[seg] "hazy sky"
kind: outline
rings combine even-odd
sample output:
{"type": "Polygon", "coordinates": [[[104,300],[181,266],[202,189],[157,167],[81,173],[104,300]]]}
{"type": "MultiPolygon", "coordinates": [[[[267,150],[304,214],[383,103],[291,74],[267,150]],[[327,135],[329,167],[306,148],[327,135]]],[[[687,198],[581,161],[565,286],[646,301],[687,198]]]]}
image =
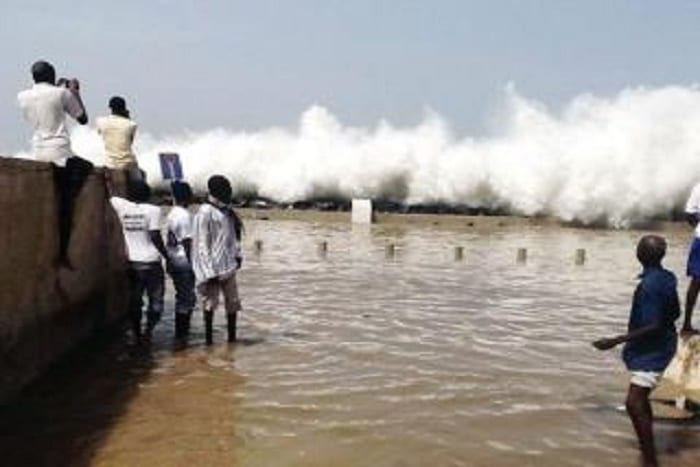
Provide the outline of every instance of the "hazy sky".
{"type": "Polygon", "coordinates": [[[580,93],[590,92],[609,96],[628,86],[697,83],[700,79],[700,1],[615,0],[391,1],[374,0],[198,1],[172,0],[72,0],[60,1],[0,0],[0,152],[13,152],[28,145],[29,132],[20,117],[15,100],[16,92],[30,84],[29,65],[40,57],[55,63],[58,74],[80,78],[91,118],[104,112],[110,94],[125,95],[142,130],[161,135],[218,127],[250,130],[274,125],[295,126],[300,113],[315,103],[324,105],[348,124],[373,126],[381,117],[399,125],[418,123],[429,107],[446,117],[461,135],[483,133],[507,83],[514,82],[518,91],[555,109],[580,93]]]}

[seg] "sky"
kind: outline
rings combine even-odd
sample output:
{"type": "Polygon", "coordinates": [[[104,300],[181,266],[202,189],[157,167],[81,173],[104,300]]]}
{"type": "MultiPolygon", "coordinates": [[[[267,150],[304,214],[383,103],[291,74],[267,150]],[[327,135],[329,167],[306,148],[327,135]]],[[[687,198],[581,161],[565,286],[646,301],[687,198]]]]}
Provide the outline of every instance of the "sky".
{"type": "Polygon", "coordinates": [[[76,0],[62,1],[3,0],[0,9],[0,153],[11,154],[28,147],[30,131],[22,121],[16,103],[16,92],[31,85],[29,68],[36,59],[46,59],[56,65],[58,76],[79,77],[90,117],[105,113],[107,100],[116,93],[126,97],[141,130],[160,137],[213,128],[252,131],[274,126],[295,127],[301,114],[314,103],[329,108],[345,125],[372,126],[384,118],[397,126],[418,124],[429,111],[442,115],[458,135],[479,136],[489,132],[510,82],[521,94],[555,110],[580,94],[613,95],[628,87],[694,84],[700,80],[700,1],[605,0],[500,0],[480,1],[458,0],[353,0],[205,1],[167,0],[76,0]]]}

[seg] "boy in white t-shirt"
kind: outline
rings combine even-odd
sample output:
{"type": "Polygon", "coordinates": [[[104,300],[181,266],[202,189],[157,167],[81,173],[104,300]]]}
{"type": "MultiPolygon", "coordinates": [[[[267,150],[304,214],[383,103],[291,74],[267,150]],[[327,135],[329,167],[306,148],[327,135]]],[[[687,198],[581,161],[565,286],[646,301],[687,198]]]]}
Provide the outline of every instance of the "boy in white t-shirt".
{"type": "Polygon", "coordinates": [[[169,257],[168,273],[172,280],[175,290],[175,339],[186,339],[189,333],[190,320],[192,312],[196,303],[195,286],[195,278],[191,263],[192,235],[192,214],[187,210],[192,198],[192,192],[188,183],[177,181],[172,183],[172,191],[175,204],[167,216],[167,246],[169,257]]]}
{"type": "Polygon", "coordinates": [[[161,213],[159,207],[148,203],[151,194],[149,186],[144,181],[136,180],[128,183],[129,200],[113,195],[110,200],[120,220],[126,244],[129,262],[128,272],[130,281],[130,296],[129,305],[133,331],[136,339],[140,341],[143,298],[144,291],[148,297],[147,321],[145,333],[148,339],[161,317],[164,305],[164,273],[161,261],[161,256],[168,261],[168,255],[160,233],[160,221],[161,213]]]}

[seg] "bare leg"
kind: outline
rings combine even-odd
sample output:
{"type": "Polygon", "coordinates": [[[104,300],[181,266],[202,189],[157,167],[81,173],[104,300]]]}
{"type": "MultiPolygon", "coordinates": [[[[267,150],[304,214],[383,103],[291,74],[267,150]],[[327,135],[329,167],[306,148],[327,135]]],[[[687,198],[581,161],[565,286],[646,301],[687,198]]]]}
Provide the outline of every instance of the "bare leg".
{"type": "Polygon", "coordinates": [[[692,278],[688,286],[686,297],[685,308],[685,315],[683,327],[683,331],[692,331],[692,316],[699,292],[700,292],[700,279],[692,278]]]}
{"type": "Polygon", "coordinates": [[[228,343],[236,342],[237,338],[236,334],[237,330],[237,314],[241,309],[241,304],[239,298],[235,274],[222,282],[225,305],[227,316],[228,343]]]}
{"type": "Polygon", "coordinates": [[[236,342],[237,338],[236,339],[237,321],[237,313],[227,314],[227,323],[228,341],[229,343],[236,342]]]}
{"type": "Polygon", "coordinates": [[[649,397],[651,389],[630,384],[626,404],[626,408],[638,438],[643,459],[643,465],[646,467],[654,467],[658,466],[657,456],[654,442],[653,425],[653,417],[649,397]]]}
{"type": "Polygon", "coordinates": [[[206,345],[213,345],[213,310],[204,310],[205,332],[205,337],[206,345]]]}

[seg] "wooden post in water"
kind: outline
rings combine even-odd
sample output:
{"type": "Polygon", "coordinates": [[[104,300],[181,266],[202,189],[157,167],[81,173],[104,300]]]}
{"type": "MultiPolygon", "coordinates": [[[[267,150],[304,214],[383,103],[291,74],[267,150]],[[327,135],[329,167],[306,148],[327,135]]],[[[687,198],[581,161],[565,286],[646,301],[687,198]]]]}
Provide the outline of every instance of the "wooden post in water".
{"type": "Polygon", "coordinates": [[[586,250],[582,248],[580,248],[576,250],[575,263],[577,265],[582,265],[585,263],[586,257],[586,250]]]}
{"type": "Polygon", "coordinates": [[[318,254],[323,258],[325,258],[327,254],[328,249],[328,245],[326,240],[324,240],[318,243],[318,254]]]}
{"type": "Polygon", "coordinates": [[[386,245],[385,250],[385,255],[387,259],[393,259],[395,256],[395,252],[396,248],[394,243],[390,243],[386,245]]]}
{"type": "Polygon", "coordinates": [[[517,259],[516,257],[517,262],[523,264],[527,262],[527,249],[525,248],[519,248],[517,252],[517,259]]]}
{"type": "Polygon", "coordinates": [[[254,241],[254,243],[255,253],[258,255],[262,252],[263,248],[263,241],[258,239],[254,241]]]}
{"type": "Polygon", "coordinates": [[[455,261],[461,261],[463,260],[464,252],[464,248],[461,246],[456,246],[454,249],[454,257],[455,261]]]}

